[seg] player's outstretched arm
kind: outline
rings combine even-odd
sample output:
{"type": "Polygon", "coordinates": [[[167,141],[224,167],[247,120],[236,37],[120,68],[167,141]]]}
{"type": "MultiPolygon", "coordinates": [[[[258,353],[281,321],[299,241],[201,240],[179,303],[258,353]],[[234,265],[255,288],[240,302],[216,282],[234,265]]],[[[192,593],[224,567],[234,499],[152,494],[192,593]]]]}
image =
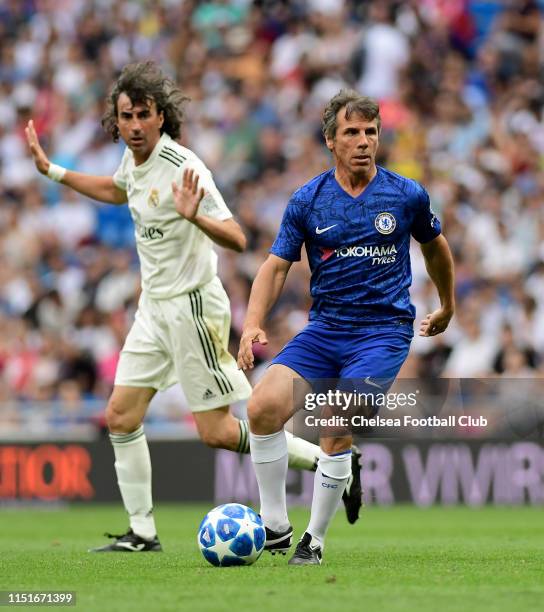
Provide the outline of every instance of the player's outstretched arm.
{"type": "Polygon", "coordinates": [[[71,171],[51,163],[41,146],[32,120],[30,120],[25,129],[26,138],[36,167],[40,173],[66,185],[86,196],[99,201],[116,204],[124,204],[127,200],[126,193],[118,188],[115,184],[112,177],[104,176],[97,176],[71,171]]]}
{"type": "Polygon", "coordinates": [[[442,234],[427,243],[422,244],[421,248],[425,261],[427,271],[438,291],[441,307],[432,313],[427,314],[420,324],[419,336],[433,336],[444,332],[453,316],[455,307],[454,286],[454,268],[453,259],[447,241],[442,234]]]}
{"type": "Polygon", "coordinates": [[[250,296],[238,354],[238,367],[243,370],[252,369],[254,364],[254,357],[252,347],[253,343],[257,342],[264,345],[268,343],[266,334],[262,328],[267,315],[272,307],[276,302],[283,288],[285,280],[292,263],[274,255],[270,254],[259,270],[253,283],[250,296]]]}
{"type": "Polygon", "coordinates": [[[183,174],[182,185],[172,182],[172,189],[176,211],[185,219],[195,225],[219,246],[231,249],[237,252],[243,252],[247,244],[246,238],[239,224],[231,218],[224,220],[216,219],[205,215],[197,214],[200,203],[206,192],[199,184],[199,177],[193,169],[186,169],[183,174]]]}

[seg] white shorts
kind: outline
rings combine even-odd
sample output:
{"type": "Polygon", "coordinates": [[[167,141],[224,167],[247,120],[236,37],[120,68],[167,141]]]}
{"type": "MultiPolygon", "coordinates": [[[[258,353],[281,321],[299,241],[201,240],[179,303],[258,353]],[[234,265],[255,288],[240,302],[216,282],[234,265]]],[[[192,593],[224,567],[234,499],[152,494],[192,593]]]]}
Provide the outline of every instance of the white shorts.
{"type": "Polygon", "coordinates": [[[215,277],[211,282],[192,292],[168,299],[159,300],[153,299],[142,293],[133,325],[123,346],[116,372],[115,385],[153,388],[162,391],[179,381],[193,412],[211,410],[250,397],[251,387],[244,373],[238,368],[235,360],[228,351],[228,343],[230,328],[230,303],[219,279],[215,277]]]}

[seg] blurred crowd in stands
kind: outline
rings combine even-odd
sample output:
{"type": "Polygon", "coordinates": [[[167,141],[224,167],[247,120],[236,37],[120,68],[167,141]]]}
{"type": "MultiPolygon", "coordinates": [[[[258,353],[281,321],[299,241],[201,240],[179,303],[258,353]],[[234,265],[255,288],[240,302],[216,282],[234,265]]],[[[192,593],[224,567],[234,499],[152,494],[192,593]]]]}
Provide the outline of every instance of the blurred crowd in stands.
{"type": "MultiPolygon", "coordinates": [[[[82,398],[102,403],[111,390],[118,353],[134,315],[139,289],[138,264],[134,249],[133,228],[127,208],[97,204],[37,175],[24,140],[24,125],[32,117],[43,145],[54,162],[83,172],[112,175],[124,148],[112,142],[99,125],[108,89],[126,62],[155,59],[191,99],[181,142],[195,151],[213,171],[215,180],[248,237],[248,250],[243,254],[220,252],[220,274],[232,303],[232,350],[235,354],[252,280],[267,254],[290,194],[300,185],[331,165],[321,134],[320,123],[324,103],[342,87],[350,86],[380,101],[383,128],[378,163],[421,182],[428,190],[456,260],[458,314],[445,335],[432,339],[415,338],[403,376],[502,377],[540,377],[544,372],[544,69],[543,3],[536,0],[211,0],[4,0],[0,5],[0,406],[15,401],[55,401],[72,407],[82,398]]],[[[270,345],[255,348],[263,364],[305,323],[310,302],[306,261],[292,267],[284,293],[269,322],[270,345]]],[[[413,250],[413,298],[419,319],[438,305],[417,245],[413,250]]],[[[182,415],[177,397],[162,410],[182,415]]]]}

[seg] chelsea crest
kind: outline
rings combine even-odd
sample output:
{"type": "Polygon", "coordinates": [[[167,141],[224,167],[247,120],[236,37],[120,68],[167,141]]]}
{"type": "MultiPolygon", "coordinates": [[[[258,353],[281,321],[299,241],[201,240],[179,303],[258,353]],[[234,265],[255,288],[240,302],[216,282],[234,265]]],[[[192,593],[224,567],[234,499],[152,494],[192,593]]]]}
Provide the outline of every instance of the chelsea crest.
{"type": "Polygon", "coordinates": [[[376,216],[375,221],[375,227],[379,233],[386,235],[391,234],[395,230],[396,226],[396,219],[391,213],[387,212],[382,212],[376,216]]]}

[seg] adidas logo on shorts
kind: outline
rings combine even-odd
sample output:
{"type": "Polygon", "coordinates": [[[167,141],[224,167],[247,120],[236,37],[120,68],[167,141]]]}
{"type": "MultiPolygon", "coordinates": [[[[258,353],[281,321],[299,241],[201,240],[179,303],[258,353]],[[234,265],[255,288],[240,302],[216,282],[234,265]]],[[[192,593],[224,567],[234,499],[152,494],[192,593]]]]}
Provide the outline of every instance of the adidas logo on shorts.
{"type": "Polygon", "coordinates": [[[202,397],[203,400],[205,400],[211,399],[217,396],[209,389],[206,389],[202,397]]]}

